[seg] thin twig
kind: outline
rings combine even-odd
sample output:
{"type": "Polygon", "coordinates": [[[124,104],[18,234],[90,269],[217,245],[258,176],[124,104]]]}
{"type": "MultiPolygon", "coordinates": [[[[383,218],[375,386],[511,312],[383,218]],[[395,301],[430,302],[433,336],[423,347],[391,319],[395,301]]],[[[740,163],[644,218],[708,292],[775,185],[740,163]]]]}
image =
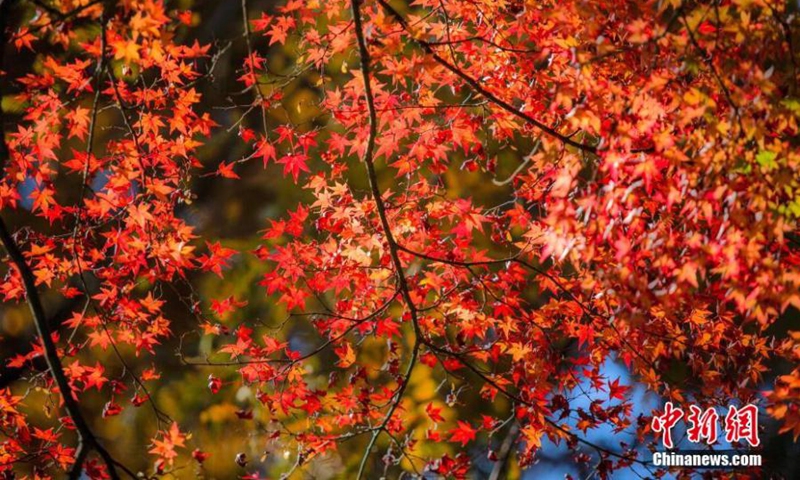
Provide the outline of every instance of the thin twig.
{"type": "Polygon", "coordinates": [[[241,5],[244,33],[248,56],[250,73],[253,78],[257,100],[260,106],[263,132],[266,138],[268,134],[268,130],[267,115],[265,107],[266,100],[258,83],[255,70],[253,50],[251,40],[251,33],[248,16],[247,0],[242,0],[241,5]]]}

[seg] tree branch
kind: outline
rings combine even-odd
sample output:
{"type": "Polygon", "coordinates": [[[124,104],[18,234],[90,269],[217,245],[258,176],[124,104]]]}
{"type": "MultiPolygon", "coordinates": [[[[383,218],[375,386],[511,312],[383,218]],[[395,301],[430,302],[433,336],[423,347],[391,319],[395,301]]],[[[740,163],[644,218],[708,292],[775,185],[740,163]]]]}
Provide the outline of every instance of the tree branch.
{"type": "MultiPolygon", "coordinates": [[[[0,71],[4,66],[4,61],[5,49],[7,42],[6,33],[7,21],[9,14],[10,7],[14,0],[0,0],[0,71]]],[[[0,179],[5,178],[5,167],[6,162],[9,157],[9,152],[5,141],[4,118],[4,113],[2,109],[2,83],[0,83],[0,179]]],[[[2,82],[3,77],[0,77],[0,82],[2,82]]]]}
{"type": "Polygon", "coordinates": [[[59,19],[63,19],[64,13],[40,0],[30,0],[33,4],[40,8],[44,10],[51,15],[59,19]]]}
{"type": "Polygon", "coordinates": [[[52,338],[52,334],[35,283],[35,277],[13,238],[7,228],[4,220],[0,217],[0,239],[10,258],[20,273],[26,293],[27,301],[39,336],[42,343],[48,368],[60,392],[68,415],[77,429],[81,442],[97,451],[105,463],[112,479],[120,479],[115,467],[116,463],[94,435],[80,410],[63,368],[57,348],[52,338]]]}
{"type": "Polygon", "coordinates": [[[505,471],[509,460],[510,460],[513,447],[517,440],[520,432],[518,423],[514,421],[511,426],[502,443],[498,452],[498,458],[494,466],[490,475],[489,480],[500,480],[505,471]]]}
{"type": "MultiPolygon", "coordinates": [[[[468,268],[474,265],[489,265],[508,262],[518,263],[553,281],[561,291],[574,301],[590,316],[598,316],[604,319],[608,318],[600,314],[594,312],[558,281],[558,279],[547,272],[519,258],[519,254],[505,259],[474,262],[463,262],[437,258],[411,250],[401,245],[397,245],[398,249],[415,256],[437,262],[468,268]]],[[[425,338],[420,337],[420,341],[432,351],[453,357],[491,386],[510,400],[535,409],[535,405],[516,394],[506,389],[466,359],[465,355],[436,345],[425,338]]],[[[542,417],[547,424],[576,441],[594,449],[600,453],[637,463],[646,465],[646,462],[604,448],[571,432],[556,422],[546,417],[542,417]]],[[[641,355],[638,351],[623,339],[635,354],[641,355]]]]}
{"type": "Polygon", "coordinates": [[[519,110],[483,87],[480,82],[466,73],[437,54],[433,47],[435,44],[417,38],[409,29],[408,21],[385,0],[377,0],[387,11],[403,28],[415,43],[421,47],[433,60],[463,80],[475,91],[504,110],[531,124],[549,136],[558,140],[565,144],[589,153],[597,153],[597,147],[578,142],[552,128],[526,113],[519,110]]]}
{"type": "MultiPolygon", "coordinates": [[[[539,406],[506,389],[493,379],[470,362],[466,360],[465,356],[445,348],[442,348],[423,338],[422,342],[433,351],[455,358],[463,365],[508,399],[531,408],[539,409],[539,406]]],[[[634,451],[631,455],[621,454],[603,447],[572,432],[557,422],[543,415],[544,422],[568,437],[575,441],[593,449],[597,452],[623,460],[644,465],[648,465],[648,463],[637,459],[634,451]]]]}
{"type": "Polygon", "coordinates": [[[361,69],[364,84],[369,120],[369,131],[366,148],[363,157],[367,172],[371,191],[385,236],[392,261],[395,268],[400,291],[407,306],[414,330],[414,341],[408,365],[397,391],[393,396],[394,400],[380,426],[375,429],[362,457],[357,476],[359,480],[363,477],[371,451],[381,433],[385,429],[402,400],[404,393],[417,362],[421,345],[420,341],[421,333],[419,329],[418,313],[411,297],[409,288],[399,256],[397,243],[392,233],[387,214],[378,182],[374,164],[374,153],[377,134],[378,121],[370,77],[370,57],[364,34],[360,10],[361,0],[352,0],[351,5],[355,32],[359,50],[361,69]]]}
{"type": "Polygon", "coordinates": [[[75,457],[75,461],[69,473],[69,480],[76,480],[80,479],[82,472],[82,467],[89,452],[89,450],[86,443],[80,442],[77,449],[75,457]]]}
{"type": "MultiPolygon", "coordinates": [[[[28,370],[38,371],[45,370],[47,365],[43,357],[38,356],[18,368],[13,368],[6,365],[0,366],[0,390],[7,387],[14,382],[21,378],[28,370]]],[[[63,322],[67,320],[75,307],[79,304],[79,299],[76,297],[71,299],[61,306],[55,314],[48,320],[51,330],[56,331],[59,329],[63,322]]],[[[7,354],[6,359],[15,354],[26,355],[20,352],[21,349],[15,349],[11,352],[3,351],[7,354]]]]}
{"type": "Polygon", "coordinates": [[[249,69],[253,77],[253,84],[256,94],[256,99],[258,102],[260,107],[263,132],[266,140],[268,133],[268,128],[267,115],[265,107],[266,100],[264,96],[256,76],[254,61],[253,49],[251,39],[251,32],[249,22],[249,17],[247,5],[247,0],[242,0],[241,5],[244,33],[249,63],[249,69]]]}
{"type": "MultiPolygon", "coordinates": [[[[54,15],[56,18],[48,22],[29,29],[27,33],[34,33],[51,26],[57,23],[69,21],[74,17],[94,6],[109,0],[94,0],[86,4],[76,8],[68,12],[58,15],[54,15]]],[[[13,3],[14,0],[5,0],[6,3],[13,3]]],[[[1,6],[4,0],[0,0],[0,4],[1,6]]],[[[11,37],[12,42],[16,37],[11,37]]]]}
{"type": "MultiPolygon", "coordinates": [[[[85,448],[94,449],[103,460],[112,479],[120,479],[116,469],[118,464],[104,448],[93,433],[81,411],[65,373],[56,345],[53,341],[51,328],[42,305],[35,281],[35,277],[23,254],[9,231],[3,218],[0,216],[0,240],[21,277],[26,294],[27,302],[30,309],[37,332],[43,346],[47,367],[59,390],[67,413],[77,430],[81,446],[73,468],[70,473],[69,478],[78,478],[81,473],[81,464],[86,455],[85,448]]],[[[5,176],[5,165],[9,155],[4,136],[4,117],[0,107],[0,180],[5,176]]],[[[6,44],[6,20],[8,16],[8,10],[12,2],[8,0],[0,0],[0,52],[6,44]]],[[[126,468],[121,466],[133,478],[137,477],[126,468]]],[[[0,53],[0,68],[2,68],[4,59],[0,53]]]]}

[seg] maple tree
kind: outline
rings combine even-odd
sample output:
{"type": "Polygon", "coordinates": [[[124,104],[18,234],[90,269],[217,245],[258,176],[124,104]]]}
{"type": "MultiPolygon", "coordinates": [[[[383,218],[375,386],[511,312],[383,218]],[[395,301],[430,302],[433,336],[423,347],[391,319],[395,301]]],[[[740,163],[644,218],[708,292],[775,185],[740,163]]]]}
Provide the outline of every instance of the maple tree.
{"type": "Polygon", "coordinates": [[[696,416],[713,406],[757,404],[794,440],[800,435],[800,335],[785,325],[800,305],[798,23],[796,7],[779,0],[680,1],[288,0],[255,8],[256,1],[235,2],[238,30],[231,40],[198,41],[202,19],[191,2],[158,0],[0,0],[2,113],[0,151],[0,237],[6,255],[0,292],[5,312],[27,307],[37,334],[3,358],[0,392],[0,475],[42,478],[110,478],[169,475],[199,475],[214,461],[247,478],[298,474],[322,459],[341,455],[340,475],[361,479],[408,473],[464,478],[487,458],[492,479],[532,464],[544,443],[566,445],[574,460],[605,478],[621,468],[658,476],[639,445],[594,442],[587,435],[594,431],[631,432],[650,449],[660,437],[651,427],[652,412],[637,413],[628,386],[603,366],[618,360],[636,384],[696,416]],[[192,210],[212,184],[239,194],[263,171],[290,191],[287,209],[260,219],[258,237],[235,243],[208,231],[192,210]],[[213,413],[256,425],[228,459],[215,458],[210,441],[200,442],[202,422],[178,418],[182,409],[160,402],[161,377],[177,369],[195,372],[197,388],[180,393],[219,406],[213,413]],[[148,447],[116,445],[107,434],[146,415],[148,447]],[[227,57],[236,73],[220,87],[216,72],[227,57]]]}

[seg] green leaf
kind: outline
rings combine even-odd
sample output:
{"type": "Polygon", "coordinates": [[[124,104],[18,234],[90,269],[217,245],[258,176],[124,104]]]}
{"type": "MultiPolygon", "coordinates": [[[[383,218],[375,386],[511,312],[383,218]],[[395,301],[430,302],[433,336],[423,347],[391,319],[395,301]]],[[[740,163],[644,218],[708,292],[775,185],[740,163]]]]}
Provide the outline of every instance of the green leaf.
{"type": "Polygon", "coordinates": [[[769,151],[761,151],[756,155],[756,160],[761,167],[767,170],[771,170],[777,167],[777,162],[775,162],[777,155],[775,152],[769,151]]]}

